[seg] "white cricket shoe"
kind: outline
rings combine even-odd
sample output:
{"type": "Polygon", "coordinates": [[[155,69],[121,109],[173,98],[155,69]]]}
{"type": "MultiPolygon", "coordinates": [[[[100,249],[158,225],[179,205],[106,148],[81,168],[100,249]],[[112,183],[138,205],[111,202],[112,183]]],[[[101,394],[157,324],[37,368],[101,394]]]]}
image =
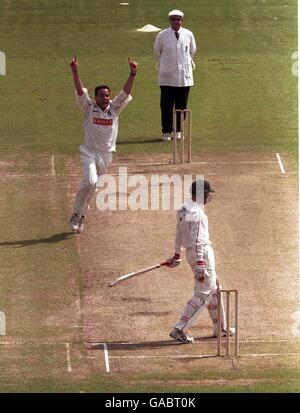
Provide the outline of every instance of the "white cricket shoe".
{"type": "Polygon", "coordinates": [[[161,140],[166,141],[170,141],[171,139],[171,134],[169,133],[163,133],[161,140]]]}
{"type": "Polygon", "coordinates": [[[81,233],[82,232],[84,228],[84,224],[85,216],[82,215],[79,220],[78,225],[77,233],[81,233]]]}
{"type": "MultiPolygon", "coordinates": [[[[236,335],[235,334],[235,329],[236,328],[232,327],[230,329],[229,327],[230,336],[236,335]]],[[[225,337],[227,333],[228,332],[224,329],[222,329],[221,336],[221,337],[225,337]]],[[[214,328],[213,336],[214,338],[218,337],[218,330],[215,330],[214,328]]]]}
{"type": "Polygon", "coordinates": [[[181,132],[177,132],[176,135],[176,139],[180,139],[178,140],[183,139],[184,141],[184,136],[181,135],[181,132]]]}
{"type": "Polygon", "coordinates": [[[174,328],[170,333],[170,337],[185,344],[194,343],[194,338],[190,336],[189,336],[181,330],[174,328]]]}
{"type": "Polygon", "coordinates": [[[69,221],[69,226],[71,231],[73,232],[77,232],[79,227],[79,222],[80,218],[78,214],[74,212],[71,217],[69,221]]]}

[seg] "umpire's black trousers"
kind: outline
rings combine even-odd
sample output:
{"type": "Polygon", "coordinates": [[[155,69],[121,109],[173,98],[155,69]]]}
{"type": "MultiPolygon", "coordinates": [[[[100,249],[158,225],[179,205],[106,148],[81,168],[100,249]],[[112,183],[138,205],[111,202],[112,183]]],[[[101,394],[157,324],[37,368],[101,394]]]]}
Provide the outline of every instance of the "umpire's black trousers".
{"type": "MultiPolygon", "coordinates": [[[[162,133],[171,133],[173,129],[173,108],[175,104],[175,109],[186,109],[187,105],[190,87],[178,87],[164,86],[160,86],[161,92],[160,106],[161,108],[161,115],[162,133]]],[[[177,117],[177,132],[180,131],[180,115],[178,112],[177,117]]]]}

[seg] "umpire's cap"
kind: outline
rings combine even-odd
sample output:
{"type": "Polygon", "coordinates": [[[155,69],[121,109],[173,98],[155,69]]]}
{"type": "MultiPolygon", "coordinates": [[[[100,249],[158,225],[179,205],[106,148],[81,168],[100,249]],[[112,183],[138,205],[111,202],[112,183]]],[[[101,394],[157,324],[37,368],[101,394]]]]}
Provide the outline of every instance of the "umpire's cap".
{"type": "Polygon", "coordinates": [[[169,17],[174,16],[179,16],[183,18],[184,17],[184,13],[182,11],[178,10],[175,9],[175,10],[170,11],[168,14],[169,17]]]}
{"type": "Polygon", "coordinates": [[[210,186],[209,182],[206,180],[198,180],[193,182],[190,188],[190,192],[192,196],[195,196],[203,194],[207,196],[210,192],[215,192],[210,186]]]}

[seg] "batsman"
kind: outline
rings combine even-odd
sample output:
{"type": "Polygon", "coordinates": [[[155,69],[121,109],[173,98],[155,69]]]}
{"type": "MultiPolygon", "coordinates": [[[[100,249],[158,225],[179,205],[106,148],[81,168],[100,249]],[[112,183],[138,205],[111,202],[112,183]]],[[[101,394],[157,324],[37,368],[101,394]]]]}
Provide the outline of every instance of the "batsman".
{"type": "MultiPolygon", "coordinates": [[[[213,336],[218,337],[218,291],[221,287],[216,274],[214,253],[211,242],[209,238],[208,223],[208,218],[204,211],[204,207],[212,198],[211,193],[215,192],[210,186],[209,182],[205,180],[198,180],[193,182],[190,189],[191,199],[180,207],[177,213],[177,221],[175,241],[175,252],[173,256],[167,260],[167,266],[172,268],[180,264],[181,261],[180,256],[182,248],[186,248],[186,256],[194,275],[194,295],[186,304],[179,319],[170,333],[171,338],[186,344],[194,342],[194,338],[188,335],[187,331],[204,308],[208,309],[209,316],[213,324],[213,336]]],[[[223,304],[221,300],[221,335],[226,335],[226,323],[223,308],[223,304]]],[[[234,334],[234,328],[230,328],[230,335],[234,334]]]]}

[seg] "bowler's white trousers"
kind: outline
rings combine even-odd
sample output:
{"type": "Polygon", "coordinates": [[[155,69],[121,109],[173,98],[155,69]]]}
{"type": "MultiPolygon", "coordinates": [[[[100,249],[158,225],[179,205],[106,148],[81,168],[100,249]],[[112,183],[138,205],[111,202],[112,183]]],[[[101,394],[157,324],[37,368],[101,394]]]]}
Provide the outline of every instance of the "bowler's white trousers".
{"type": "Polygon", "coordinates": [[[85,216],[87,212],[88,207],[92,199],[95,192],[98,179],[101,175],[105,174],[108,167],[112,161],[112,152],[96,152],[89,150],[84,144],[80,146],[80,157],[83,173],[83,180],[81,181],[80,188],[75,198],[74,205],[74,212],[81,216],[85,216]]]}
{"type": "MultiPolygon", "coordinates": [[[[203,258],[206,262],[206,266],[204,282],[201,282],[196,279],[195,271],[197,259],[195,252],[195,248],[186,248],[186,257],[194,273],[195,278],[194,291],[194,295],[186,304],[178,321],[176,322],[175,327],[183,331],[187,330],[193,323],[205,307],[207,308],[209,316],[213,323],[214,334],[216,334],[218,330],[218,312],[217,308],[218,304],[218,286],[221,288],[217,279],[215,268],[215,260],[213,248],[209,245],[205,245],[203,249],[203,258]]],[[[222,316],[221,325],[224,330],[226,327],[224,313],[221,308],[221,318],[222,316]]]]}

